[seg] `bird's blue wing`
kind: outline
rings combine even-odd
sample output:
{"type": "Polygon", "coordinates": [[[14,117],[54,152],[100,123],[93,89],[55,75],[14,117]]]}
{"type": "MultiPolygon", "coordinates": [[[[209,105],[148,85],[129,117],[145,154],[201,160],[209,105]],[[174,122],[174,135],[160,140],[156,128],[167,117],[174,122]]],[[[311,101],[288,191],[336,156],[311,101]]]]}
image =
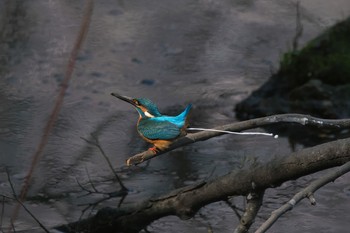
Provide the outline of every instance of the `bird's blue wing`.
{"type": "Polygon", "coordinates": [[[149,139],[159,139],[168,140],[173,139],[179,136],[180,134],[180,129],[176,125],[171,123],[167,121],[158,121],[151,119],[147,119],[145,120],[140,120],[140,121],[137,128],[140,134],[149,139]]]}

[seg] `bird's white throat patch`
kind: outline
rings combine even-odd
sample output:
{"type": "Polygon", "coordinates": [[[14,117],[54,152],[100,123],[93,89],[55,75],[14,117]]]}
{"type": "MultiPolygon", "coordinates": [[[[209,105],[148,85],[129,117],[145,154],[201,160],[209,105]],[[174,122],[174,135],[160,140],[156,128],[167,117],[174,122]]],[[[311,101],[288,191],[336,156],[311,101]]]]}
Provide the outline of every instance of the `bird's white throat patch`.
{"type": "Polygon", "coordinates": [[[147,111],[144,112],[145,116],[146,116],[150,118],[151,118],[155,117],[147,111]]]}

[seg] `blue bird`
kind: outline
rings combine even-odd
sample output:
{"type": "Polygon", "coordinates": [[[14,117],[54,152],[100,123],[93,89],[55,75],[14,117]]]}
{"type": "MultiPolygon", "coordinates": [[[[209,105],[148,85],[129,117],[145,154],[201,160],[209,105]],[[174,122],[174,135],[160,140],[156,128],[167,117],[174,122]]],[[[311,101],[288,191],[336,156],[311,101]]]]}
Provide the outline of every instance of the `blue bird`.
{"type": "Polygon", "coordinates": [[[132,98],[114,93],[110,94],[134,106],[139,114],[139,118],[137,124],[137,128],[138,132],[143,139],[148,142],[153,144],[155,146],[149,149],[155,153],[167,149],[174,140],[182,136],[186,135],[186,129],[188,125],[187,118],[191,107],[190,103],[183,112],[176,116],[172,116],[162,115],[159,111],[157,106],[152,102],[148,99],[144,98],[132,98]]]}

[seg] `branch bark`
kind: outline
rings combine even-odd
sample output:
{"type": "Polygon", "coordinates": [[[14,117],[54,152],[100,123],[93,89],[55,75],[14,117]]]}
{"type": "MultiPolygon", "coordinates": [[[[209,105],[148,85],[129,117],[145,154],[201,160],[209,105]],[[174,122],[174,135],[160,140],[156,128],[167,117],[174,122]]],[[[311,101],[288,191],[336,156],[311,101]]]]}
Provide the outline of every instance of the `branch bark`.
{"type": "Polygon", "coordinates": [[[261,191],[257,191],[250,193],[249,194],[246,198],[247,200],[247,204],[246,209],[243,215],[240,220],[240,222],[236,229],[235,229],[234,233],[247,233],[250,227],[254,222],[256,216],[262,204],[264,195],[264,190],[261,191]]]}
{"type": "MultiPolygon", "coordinates": [[[[116,209],[107,207],[102,209],[94,216],[87,219],[58,227],[57,229],[66,232],[88,232],[92,233],[96,232],[138,232],[157,219],[170,215],[176,215],[182,219],[186,219],[190,218],[202,207],[213,202],[224,200],[229,196],[242,195],[246,195],[257,190],[264,190],[268,188],[275,187],[286,181],[294,179],[323,170],[327,168],[338,166],[350,161],[350,139],[343,139],[304,149],[286,156],[282,156],[267,164],[257,166],[253,168],[245,168],[233,171],[228,174],[207,182],[203,182],[190,186],[175,190],[166,195],[153,199],[146,200],[133,206],[116,209]]],[[[269,118],[260,118],[266,122],[275,122],[276,116],[269,118]]],[[[304,118],[303,122],[310,122],[310,118],[304,118]]],[[[244,122],[239,126],[248,125],[252,125],[244,122]]],[[[300,117],[295,117],[296,121],[301,121],[300,117]]],[[[211,131],[208,135],[212,135],[211,131]]]]}
{"type": "MultiPolygon", "coordinates": [[[[237,122],[229,124],[214,128],[218,130],[235,131],[237,132],[241,131],[260,127],[274,124],[279,123],[295,123],[303,125],[314,126],[320,128],[337,129],[341,129],[350,128],[350,119],[345,119],[335,120],[323,119],[301,114],[280,114],[266,117],[258,118],[245,121],[237,122]]],[[[202,132],[188,134],[184,137],[180,138],[176,141],[166,150],[155,153],[149,150],[142,152],[130,157],[126,162],[128,166],[132,165],[136,165],[158,156],[175,149],[198,141],[202,141],[218,136],[225,134],[220,132],[216,132],[200,131],[202,132]]]]}

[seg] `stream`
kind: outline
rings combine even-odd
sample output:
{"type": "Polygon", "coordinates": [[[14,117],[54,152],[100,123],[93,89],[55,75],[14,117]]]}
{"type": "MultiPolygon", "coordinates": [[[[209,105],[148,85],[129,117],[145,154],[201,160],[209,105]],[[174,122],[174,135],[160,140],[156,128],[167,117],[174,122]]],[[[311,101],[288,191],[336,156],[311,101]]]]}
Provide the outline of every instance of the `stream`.
{"type": "MultiPolygon", "coordinates": [[[[165,154],[137,167],[125,167],[125,159],[150,147],[136,133],[137,112],[129,105],[111,96],[111,91],[134,97],[146,97],[155,102],[162,113],[179,114],[189,102],[193,104],[190,126],[208,128],[237,121],[235,117],[234,106],[266,81],[278,68],[282,54],[291,49],[296,25],[296,1],[262,0],[227,0],[221,1],[203,0],[95,1],[89,30],[75,65],[75,69],[57,121],[35,172],[25,205],[48,228],[87,217],[105,206],[117,206],[121,197],[108,199],[93,208],[89,205],[107,196],[101,193],[114,192],[120,188],[113,174],[97,147],[88,143],[84,139],[92,140],[91,134],[97,137],[101,146],[130,192],[123,201],[122,205],[132,204],[202,180],[211,179],[256,162],[266,163],[278,156],[285,155],[292,151],[288,138],[226,135],[190,145],[165,154]],[[100,193],[88,194],[82,187],[93,191],[92,184],[100,193]]],[[[84,1],[0,1],[0,194],[10,196],[12,192],[7,176],[7,170],[17,194],[20,190],[47,121],[55,103],[71,51],[81,23],[84,1]]],[[[350,225],[348,215],[350,211],[350,173],[321,188],[316,194],[317,206],[311,206],[306,199],[294,209],[279,219],[269,232],[348,232],[350,225]]],[[[202,208],[193,219],[183,221],[174,216],[163,218],[152,223],[147,229],[151,232],[165,232],[204,233],[209,231],[224,233],[232,232],[239,221],[231,208],[222,201],[202,208]]],[[[300,10],[303,33],[299,40],[300,47],[327,28],[350,15],[350,1],[309,0],[300,2],[300,10]]],[[[275,189],[268,190],[262,207],[253,229],[262,223],[272,211],[281,206],[319,174],[288,182],[275,189]]],[[[36,222],[22,209],[14,225],[17,232],[43,232],[36,222]]],[[[2,209],[0,226],[7,228],[15,202],[0,198],[2,209]]],[[[244,208],[244,197],[235,197],[232,201],[239,207],[244,208]]]]}

